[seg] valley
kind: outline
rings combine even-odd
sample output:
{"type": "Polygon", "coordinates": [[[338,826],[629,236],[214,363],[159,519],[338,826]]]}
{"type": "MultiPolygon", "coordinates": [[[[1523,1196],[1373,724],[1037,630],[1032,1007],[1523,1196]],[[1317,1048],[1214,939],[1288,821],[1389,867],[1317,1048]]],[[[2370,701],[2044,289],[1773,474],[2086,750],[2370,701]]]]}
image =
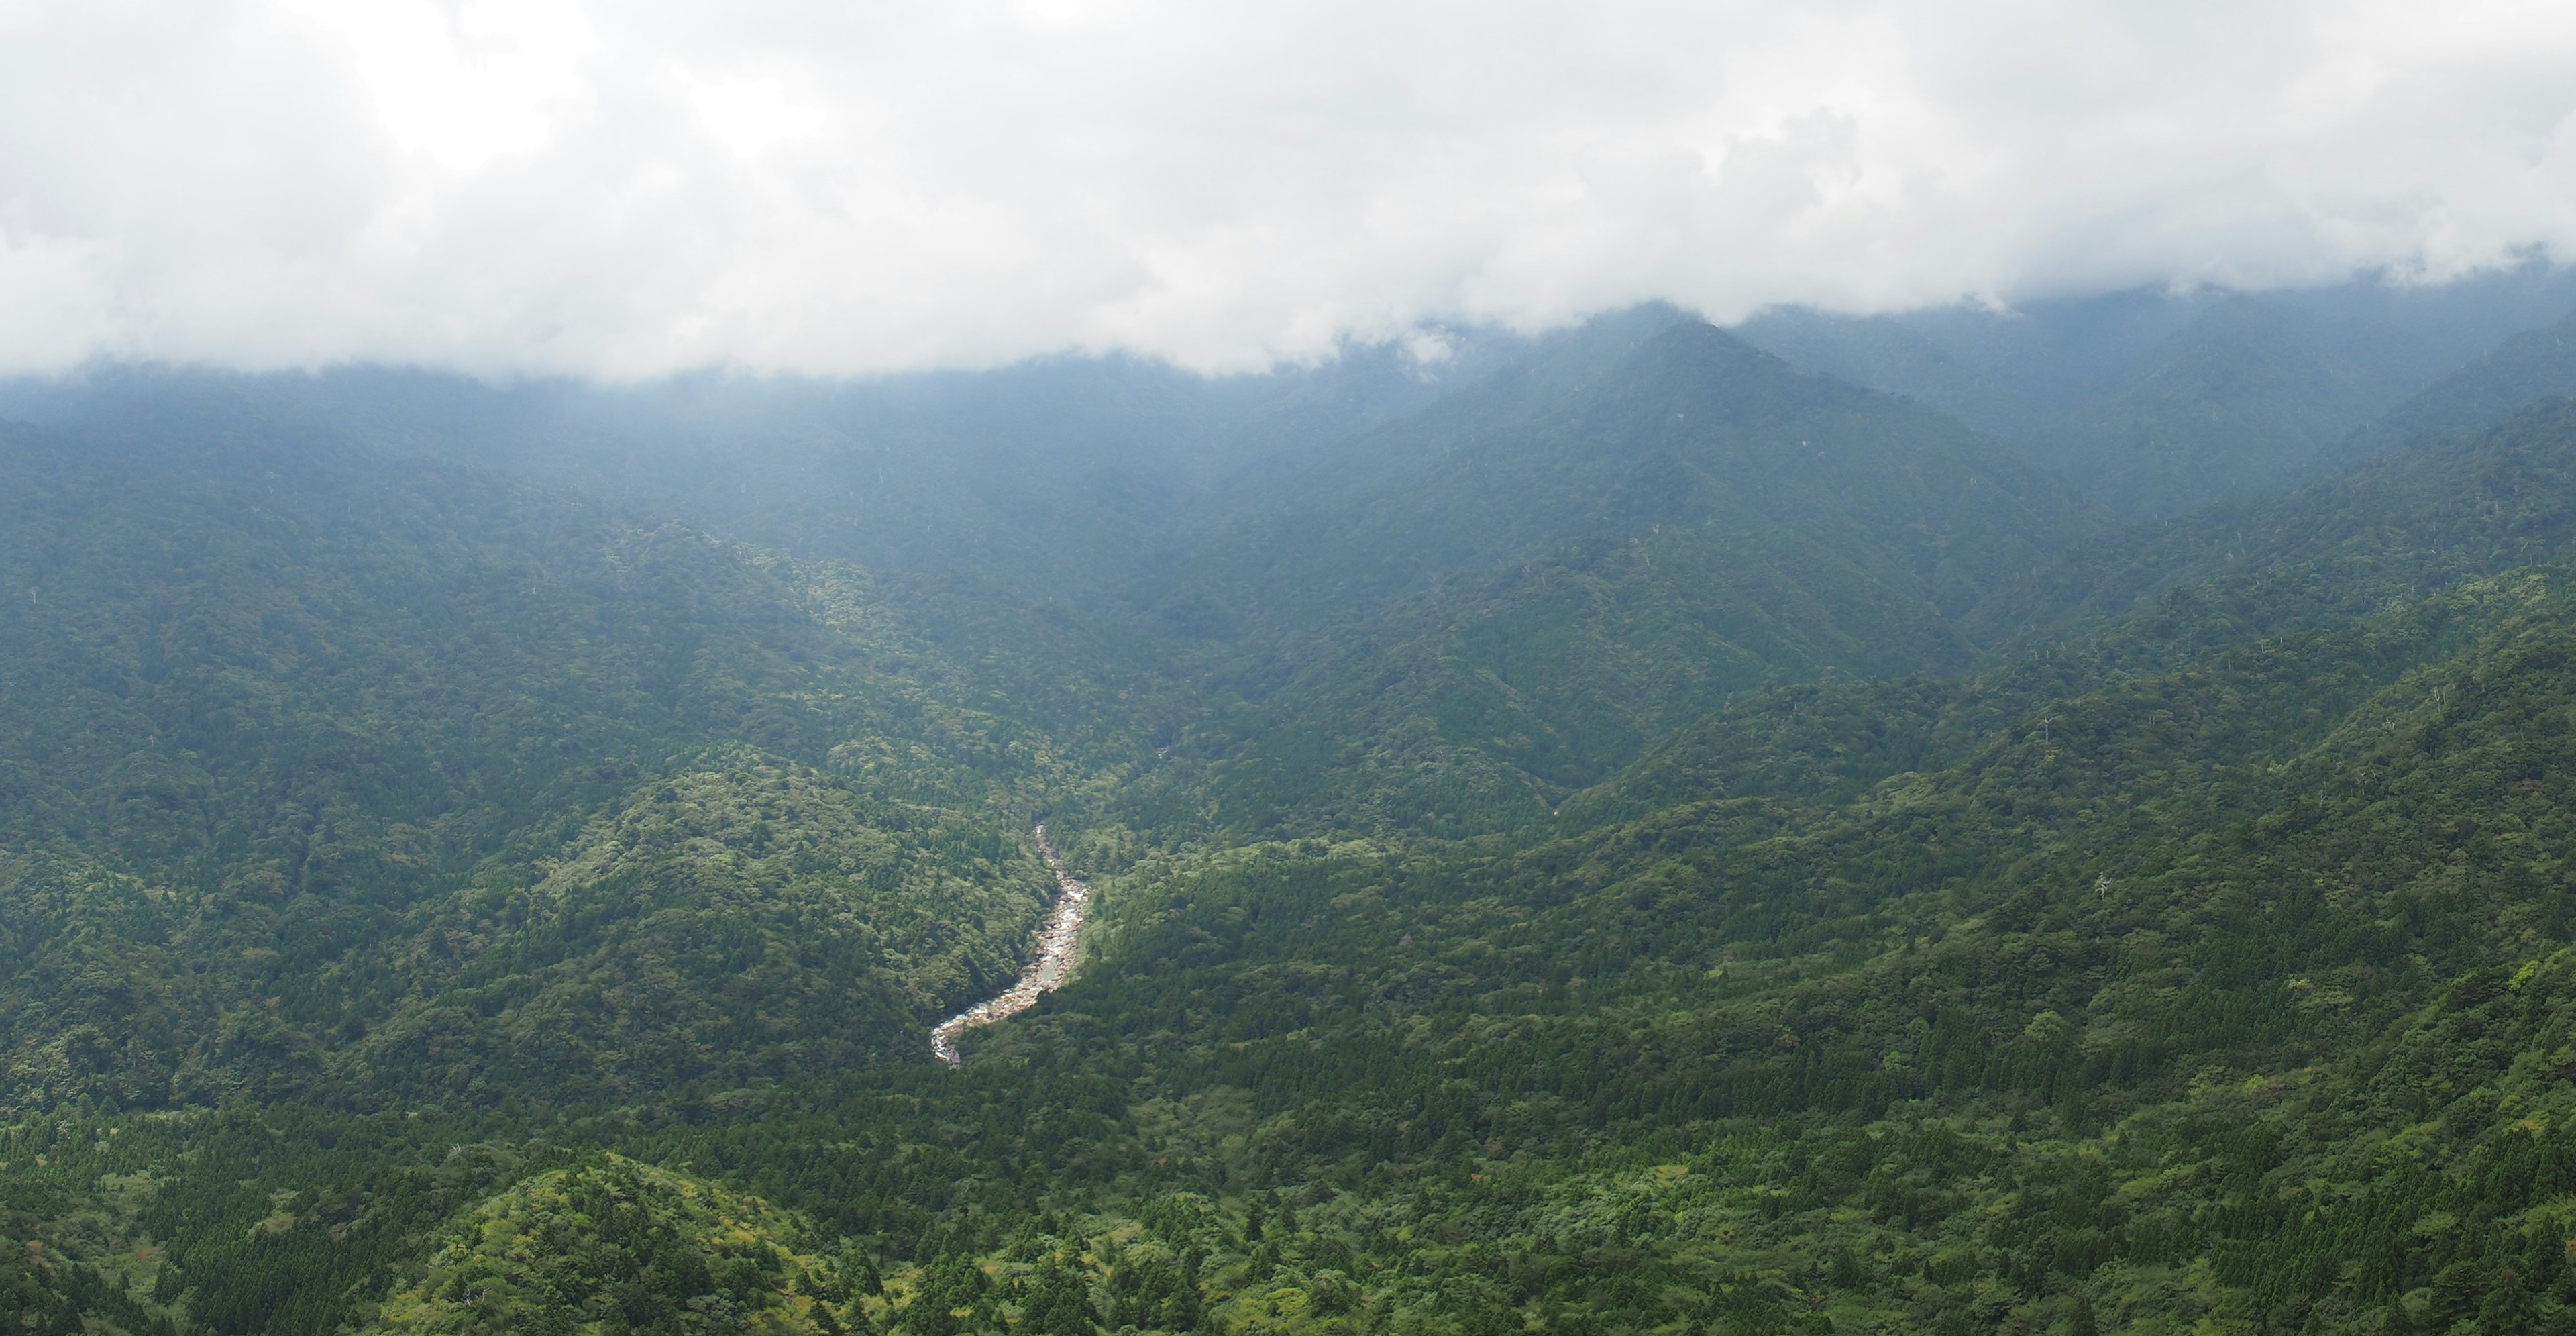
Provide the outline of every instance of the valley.
{"type": "Polygon", "coordinates": [[[2461,296],[2372,293],[2048,307],[2021,326],[1934,312],[1901,327],[1786,315],[1730,332],[1656,306],[1545,335],[1466,331],[1437,366],[1380,354],[1231,380],[1106,359],[881,383],[509,388],[366,370],[272,377],[146,373],[1,397],[0,760],[0,1287],[25,1331],[195,1334],[764,1331],[932,1336],[2356,1332],[2576,1331],[2576,417],[2547,281],[2461,296]],[[2174,437],[2215,396],[2216,434],[2174,437]]]}
{"type": "Polygon", "coordinates": [[[963,1066],[955,1044],[958,1036],[969,1029],[1006,1020],[1034,1006],[1040,994],[1062,986],[1077,960],[1083,916],[1090,897],[1088,886],[1068,873],[1040,823],[1032,836],[1057,885],[1055,904],[1035,937],[1035,947],[1018,980],[1008,989],[945,1020],[929,1032],[932,1054],[951,1067],[963,1066]]]}

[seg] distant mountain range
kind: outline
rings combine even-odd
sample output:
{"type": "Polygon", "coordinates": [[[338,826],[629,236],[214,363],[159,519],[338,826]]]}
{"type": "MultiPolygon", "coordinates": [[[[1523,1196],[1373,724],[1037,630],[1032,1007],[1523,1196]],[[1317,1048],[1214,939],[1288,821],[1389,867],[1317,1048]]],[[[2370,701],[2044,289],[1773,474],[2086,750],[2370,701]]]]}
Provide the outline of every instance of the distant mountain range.
{"type": "Polygon", "coordinates": [[[2553,1331],[2576,1327],[2576,1034],[2576,411],[2567,278],[2530,271],[2451,288],[2149,294],[1852,321],[1780,311],[1730,331],[1654,306],[1540,337],[1454,330],[1441,346],[1219,381],[1111,358],[842,386],[720,378],[616,390],[363,369],[270,378],[126,368],[1,393],[0,683],[0,1315],[46,1332],[1367,1333],[2553,1331]],[[1096,895],[1071,983],[934,1060],[929,1027],[1014,980],[1053,887],[1031,830],[1039,821],[1096,895]]]}
{"type": "Polygon", "coordinates": [[[2428,429],[2455,434],[2490,424],[2567,384],[2544,369],[2567,361],[2532,339],[2576,310],[2576,286],[2562,273],[2534,267],[2451,285],[2413,288],[2366,282],[2309,291],[2253,294],[2140,292],[2033,304],[2011,312],[1968,307],[1855,320],[1796,310],[1768,313],[1741,326],[1740,335],[1803,366],[1927,403],[2003,440],[2128,516],[2157,517],[2216,500],[2259,495],[2428,429]]]}

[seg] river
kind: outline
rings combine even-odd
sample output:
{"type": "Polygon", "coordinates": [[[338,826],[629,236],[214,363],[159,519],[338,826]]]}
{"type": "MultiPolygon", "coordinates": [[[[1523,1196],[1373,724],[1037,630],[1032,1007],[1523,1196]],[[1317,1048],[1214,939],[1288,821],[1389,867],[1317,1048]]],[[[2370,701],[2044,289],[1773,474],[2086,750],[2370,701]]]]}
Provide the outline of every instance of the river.
{"type": "Polygon", "coordinates": [[[1071,969],[1091,892],[1087,885],[1067,872],[1042,823],[1035,827],[1036,840],[1043,859],[1057,882],[1059,893],[1049,919],[1038,935],[1038,951],[1015,984],[1004,992],[967,1009],[941,1023],[929,1033],[933,1054],[952,1068],[963,1066],[955,1041],[966,1030],[1006,1019],[1028,1009],[1042,993],[1058,988],[1071,969]]]}

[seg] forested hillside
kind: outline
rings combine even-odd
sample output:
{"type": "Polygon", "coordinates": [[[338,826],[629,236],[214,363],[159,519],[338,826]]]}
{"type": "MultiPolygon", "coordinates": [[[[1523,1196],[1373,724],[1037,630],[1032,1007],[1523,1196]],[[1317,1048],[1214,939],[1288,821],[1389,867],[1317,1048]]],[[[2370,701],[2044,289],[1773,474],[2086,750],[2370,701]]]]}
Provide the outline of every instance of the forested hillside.
{"type": "Polygon", "coordinates": [[[1504,367],[1540,354],[1551,366],[1582,359],[1586,340],[1621,346],[1681,314],[1653,306],[1537,340],[1486,329],[1450,331],[1427,361],[1399,346],[1358,346],[1323,366],[1211,379],[1131,358],[1049,359],[987,373],[830,381],[705,374],[628,387],[539,380],[489,384],[454,375],[362,366],[280,377],[106,366],[62,381],[0,381],[0,419],[152,438],[179,422],[214,421],[275,435],[364,441],[373,449],[578,493],[631,514],[657,516],[805,556],[855,562],[884,576],[942,576],[1008,589],[1021,600],[1091,601],[1233,508],[1245,484],[1325,443],[1409,414],[1504,367]]]}
{"type": "Polygon", "coordinates": [[[2546,397],[2569,393],[2566,348],[2546,332],[2576,310],[2576,290],[2567,271],[2536,264],[2433,286],[2372,277],[2314,289],[2246,293],[2212,289],[2130,291],[2028,303],[2007,311],[1974,304],[1858,319],[1796,309],[1763,313],[1739,328],[1744,337],[1800,365],[1930,405],[1990,434],[2128,516],[2171,516],[2211,502],[2268,495],[2426,432],[2473,432],[2546,397]]]}
{"type": "Polygon", "coordinates": [[[2472,434],[2541,401],[2576,396],[2576,315],[2551,327],[2521,333],[2402,402],[2340,443],[2328,456],[2337,464],[2414,444],[2427,437],[2456,437],[2472,434]]]}
{"type": "MultiPolygon", "coordinates": [[[[738,1014],[691,1040],[686,1012],[729,1009],[722,986],[632,975],[648,959],[713,980],[771,967],[829,1011],[769,1027],[857,1051],[909,1050],[912,1020],[1015,970],[1014,952],[1048,885],[1021,831],[1051,792],[1080,790],[1086,764],[1118,763],[1113,740],[1071,729],[1074,751],[1001,712],[992,682],[931,665],[940,653],[838,573],[802,568],[683,529],[634,525],[579,502],[327,446],[177,433],[148,443],[11,436],[0,564],[20,598],[0,615],[6,645],[6,1000],[0,1003],[16,1111],[92,1096],[139,1108],[210,1103],[238,1094],[363,1105],[479,1050],[441,1019],[464,1007],[523,1063],[509,1088],[535,1091],[574,1074],[505,1034],[579,1045],[583,1029],[543,1019],[553,992],[634,992],[618,1043],[696,1049],[647,1059],[660,1085],[708,1065],[764,1065],[738,1014]]],[[[1046,711],[1050,693],[1010,691],[1016,709],[1046,711]]],[[[1103,712],[1069,672],[1057,687],[1103,712]]]]}
{"type": "Polygon", "coordinates": [[[1331,449],[1292,482],[1278,512],[1221,534],[1160,589],[1165,600],[1208,608],[1227,625],[1227,643],[1195,654],[1251,706],[1239,726],[1187,739],[1180,754],[1210,761],[1219,821],[1262,832],[1318,821],[1339,829],[1456,833],[1525,823],[1742,688],[1834,670],[1871,674],[1960,670],[1980,653],[1960,622],[1978,604],[2109,527],[2101,509],[1985,440],[1916,405],[1801,372],[1705,324],[1664,327],[1581,379],[1541,365],[1503,373],[1432,408],[1331,449]]]}
{"type": "MultiPolygon", "coordinates": [[[[2576,409],[2562,402],[2374,456],[2299,488],[2136,524],[1934,408],[1812,373],[1667,310],[1559,337],[1464,347],[1454,381],[1236,384],[1266,435],[1186,479],[1155,464],[1216,410],[1100,407],[1101,451],[1068,459],[1066,509],[976,562],[901,537],[815,536],[831,505],[659,507],[575,455],[507,472],[474,461],[471,423],[404,438],[400,397],[288,413],[256,383],[0,429],[0,1311],[30,1333],[772,1332],[1117,1336],[1121,1333],[2483,1332],[2576,1330],[2576,808],[2576,409]],[[1014,979],[1055,888],[1033,826],[1097,892],[1071,983],[935,1061],[928,1028],[1014,979]],[[1115,460],[1203,509],[1169,523],[1081,491],[1115,460]],[[1083,529],[1113,511],[1114,551],[1076,555],[1083,529]]],[[[1052,488],[1024,478],[941,502],[995,534],[1052,488]]]]}
{"type": "MultiPolygon", "coordinates": [[[[2070,553],[2026,582],[2001,591],[1966,619],[1973,633],[1993,644],[2067,631],[2090,620],[2117,615],[2166,590],[2200,581],[2211,598],[2238,600],[2250,581],[2297,586],[2298,593],[2276,592],[2208,625],[2225,635],[2261,634],[2359,615],[2391,599],[2418,597],[2466,578],[2564,557],[2572,536],[2569,435],[2576,430],[2576,408],[2565,401],[2547,401],[2466,441],[2385,453],[2280,497],[2210,507],[2192,515],[2139,525],[2070,553]]],[[[2207,632],[2195,631],[2174,650],[2193,653],[2207,632]]]]}

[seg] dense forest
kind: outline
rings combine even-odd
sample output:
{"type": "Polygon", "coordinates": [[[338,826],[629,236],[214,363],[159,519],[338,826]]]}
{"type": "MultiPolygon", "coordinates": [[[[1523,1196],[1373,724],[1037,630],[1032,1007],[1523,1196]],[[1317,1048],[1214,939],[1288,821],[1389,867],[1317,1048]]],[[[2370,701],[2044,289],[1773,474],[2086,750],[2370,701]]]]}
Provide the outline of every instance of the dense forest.
{"type": "Polygon", "coordinates": [[[1117,362],[876,386],[487,387],[386,371],[260,378],[133,370],[0,395],[0,579],[0,1328],[31,1333],[1163,1333],[2576,1332],[2576,401],[2556,279],[2526,275],[2478,296],[2137,299],[2039,312],[2030,328],[1777,314],[1733,334],[1651,307],[1543,338],[1464,333],[1437,367],[1387,358],[1225,381],[1117,362]],[[928,1029],[1016,978],[1055,891],[1034,827],[1098,893],[1071,982],[936,1062],[928,1029]]]}

